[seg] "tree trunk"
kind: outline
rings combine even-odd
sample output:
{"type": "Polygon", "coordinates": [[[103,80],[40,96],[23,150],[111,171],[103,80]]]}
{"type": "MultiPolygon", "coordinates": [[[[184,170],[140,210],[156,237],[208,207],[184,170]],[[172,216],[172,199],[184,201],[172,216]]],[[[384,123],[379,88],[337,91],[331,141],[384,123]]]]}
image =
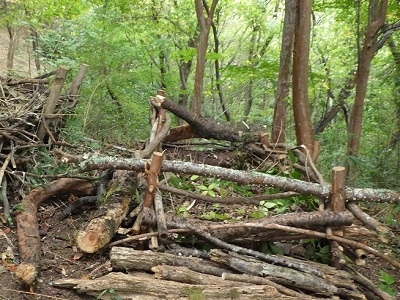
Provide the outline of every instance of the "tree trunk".
{"type": "MultiPolygon", "coordinates": [[[[388,2],[387,0],[370,0],[369,22],[365,34],[364,43],[359,58],[356,79],[356,93],[351,115],[348,133],[349,133],[347,155],[350,156],[357,156],[358,154],[362,129],[362,122],[365,98],[370,70],[371,63],[377,48],[377,36],[385,21],[388,2]]],[[[356,171],[354,168],[349,169],[349,178],[351,183],[355,179],[356,171]]]]}
{"type": "Polygon", "coordinates": [[[352,89],[354,88],[355,84],[355,73],[352,69],[352,71],[350,71],[349,76],[345,85],[341,90],[339,94],[338,98],[335,104],[328,109],[324,115],[318,122],[314,128],[314,134],[316,135],[324,131],[324,130],[327,126],[333,119],[336,115],[345,105],[345,101],[349,96],[352,89]]]}
{"type": "Polygon", "coordinates": [[[200,29],[200,33],[199,42],[197,49],[197,60],[195,76],[194,91],[192,105],[192,112],[198,115],[201,115],[201,108],[203,89],[204,74],[206,61],[206,55],[208,44],[210,28],[215,10],[218,0],[213,0],[212,4],[207,16],[204,15],[204,9],[203,4],[201,0],[195,0],[195,5],[196,13],[200,29]]]}
{"type": "Polygon", "coordinates": [[[390,153],[389,149],[395,149],[396,145],[400,142],[400,51],[393,38],[390,38],[388,44],[390,48],[393,58],[395,67],[395,71],[397,75],[395,78],[393,94],[394,94],[394,98],[396,109],[396,113],[395,111],[396,119],[395,117],[396,123],[395,132],[391,136],[390,140],[386,149],[386,153],[390,153]]]}
{"type": "MultiPolygon", "coordinates": [[[[247,121],[253,102],[253,88],[254,80],[250,79],[247,84],[247,86],[245,94],[245,99],[243,115],[243,121],[247,121]]],[[[250,46],[248,54],[248,61],[251,63],[254,59],[256,43],[257,39],[257,34],[259,30],[259,26],[255,24],[253,24],[253,28],[251,37],[250,46]]],[[[254,66],[256,65],[252,63],[253,67],[254,66]]]]}
{"type": "Polygon", "coordinates": [[[289,93],[290,85],[290,75],[291,57],[293,49],[295,22],[297,0],[285,0],[285,10],[284,25],[282,37],[280,60],[280,65],[279,74],[275,99],[275,106],[271,138],[272,142],[281,143],[285,143],[286,137],[286,110],[287,104],[285,100],[289,93]]]}
{"type": "MultiPolygon", "coordinates": [[[[221,107],[224,114],[227,122],[230,122],[231,118],[230,116],[230,112],[226,105],[223,93],[221,82],[220,63],[219,59],[215,59],[214,65],[216,80],[216,86],[218,93],[219,98],[221,107]]],[[[219,41],[217,28],[214,22],[211,25],[212,27],[214,39],[214,51],[215,53],[219,53],[219,41]]],[[[217,18],[219,14],[217,12],[217,18]]]]}
{"type": "Polygon", "coordinates": [[[15,51],[18,45],[19,33],[19,28],[15,28],[10,25],[7,25],[7,29],[9,34],[9,45],[7,55],[7,68],[8,72],[12,71],[12,70],[14,66],[14,61],[15,51]]]}
{"type": "Polygon", "coordinates": [[[33,53],[36,69],[38,72],[41,68],[39,56],[39,35],[37,31],[34,27],[30,26],[30,34],[32,41],[32,47],[33,53]]]}
{"type": "Polygon", "coordinates": [[[298,2],[296,21],[293,62],[293,106],[295,125],[296,136],[298,145],[305,145],[312,155],[314,144],[314,140],[308,96],[308,68],[310,44],[311,14],[312,4],[312,0],[303,0],[298,2]]]}

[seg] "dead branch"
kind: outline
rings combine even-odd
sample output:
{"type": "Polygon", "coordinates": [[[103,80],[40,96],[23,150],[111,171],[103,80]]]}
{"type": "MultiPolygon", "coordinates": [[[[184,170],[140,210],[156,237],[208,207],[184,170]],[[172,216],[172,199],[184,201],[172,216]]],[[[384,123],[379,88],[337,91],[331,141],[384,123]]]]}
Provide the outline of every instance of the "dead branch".
{"type": "MultiPolygon", "coordinates": [[[[190,228],[185,226],[190,223],[200,229],[211,233],[213,236],[226,241],[241,237],[247,237],[265,232],[267,225],[272,224],[288,225],[303,228],[319,228],[322,230],[326,227],[331,226],[340,227],[352,225],[353,218],[352,214],[348,212],[332,212],[326,211],[322,212],[317,211],[311,212],[291,213],[266,217],[255,220],[252,222],[239,222],[231,224],[216,224],[209,221],[183,218],[175,215],[166,214],[166,223],[169,228],[190,228]]],[[[156,225],[156,219],[155,214],[151,211],[147,211],[143,218],[143,223],[150,226],[156,225]]]]}
{"type": "Polygon", "coordinates": [[[131,172],[121,170],[115,172],[110,187],[99,204],[99,206],[95,213],[95,217],[91,218],[89,223],[79,230],[76,238],[77,246],[83,251],[89,253],[93,253],[107,245],[114,235],[128,211],[132,200],[132,195],[135,195],[136,187],[136,179],[131,172]]]}
{"type": "Polygon", "coordinates": [[[156,279],[151,274],[137,273],[132,274],[116,273],[111,273],[94,280],[80,279],[60,279],[52,282],[52,286],[64,288],[72,288],[78,292],[97,297],[99,299],[110,299],[114,294],[103,293],[112,286],[116,294],[123,299],[130,300],[156,300],[160,299],[160,290],[166,299],[200,299],[223,300],[228,300],[232,299],[232,295],[244,300],[253,300],[258,298],[283,300],[294,299],[294,298],[280,294],[275,288],[265,285],[249,285],[225,286],[222,289],[218,281],[212,285],[195,285],[156,279]]]}
{"type": "Polygon", "coordinates": [[[260,261],[248,256],[239,254],[234,252],[230,252],[226,253],[217,249],[213,249],[210,253],[211,259],[221,263],[227,265],[236,270],[243,273],[266,278],[281,285],[292,286],[304,290],[323,294],[326,296],[331,296],[335,295],[349,297],[352,299],[365,299],[365,296],[360,293],[352,280],[346,273],[339,270],[331,269],[329,274],[322,270],[319,275],[314,273],[305,272],[294,268],[281,266],[260,261]]]}
{"type": "Polygon", "coordinates": [[[113,247],[110,252],[110,260],[114,270],[122,270],[151,271],[152,268],[159,265],[184,266],[196,272],[217,276],[221,276],[223,272],[232,273],[229,269],[211,261],[201,258],[180,256],[167,253],[159,253],[151,251],[140,251],[124,247],[113,247]]]}
{"type": "MultiPolygon", "coordinates": [[[[219,167],[180,161],[172,161],[164,160],[161,166],[161,171],[183,174],[194,174],[218,178],[243,184],[257,184],[280,188],[285,191],[290,191],[300,193],[306,195],[313,195],[319,198],[325,199],[329,199],[331,192],[330,186],[322,186],[318,184],[309,182],[257,172],[242,171],[219,167]]],[[[86,159],[80,156],[63,155],[65,154],[59,150],[54,152],[70,162],[79,162],[79,166],[83,171],[111,169],[113,168],[118,169],[143,171],[145,168],[146,161],[138,158],[126,159],[107,157],[101,157],[97,155],[93,155],[86,159]]],[[[386,203],[400,203],[400,192],[385,189],[357,188],[353,188],[347,187],[345,190],[346,200],[359,201],[366,201],[386,203]]]]}
{"type": "Polygon", "coordinates": [[[89,181],[78,179],[64,178],[53,181],[44,186],[36,188],[23,198],[21,204],[21,208],[16,215],[17,229],[17,233],[21,263],[18,267],[16,275],[27,284],[32,284],[35,280],[40,268],[40,255],[41,251],[37,215],[37,209],[40,204],[46,200],[54,196],[68,193],[89,194],[93,193],[93,186],[89,181]]]}
{"type": "Polygon", "coordinates": [[[249,275],[247,274],[241,274],[223,273],[222,275],[222,279],[225,280],[235,281],[240,282],[245,282],[254,284],[269,285],[274,287],[280,292],[283,294],[300,299],[308,300],[319,299],[302,293],[297,292],[284,286],[263,277],[249,275]]]}

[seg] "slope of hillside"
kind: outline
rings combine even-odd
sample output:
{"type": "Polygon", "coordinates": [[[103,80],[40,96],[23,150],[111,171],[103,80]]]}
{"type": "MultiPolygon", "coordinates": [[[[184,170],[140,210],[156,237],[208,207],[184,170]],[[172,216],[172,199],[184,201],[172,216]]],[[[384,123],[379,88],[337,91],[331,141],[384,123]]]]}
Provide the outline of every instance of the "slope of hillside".
{"type": "MultiPolygon", "coordinates": [[[[36,70],[33,59],[30,54],[30,43],[26,41],[28,35],[26,30],[21,30],[19,37],[18,45],[15,53],[14,62],[13,73],[16,75],[26,77],[31,77],[36,75],[36,70]]],[[[7,74],[7,67],[6,69],[7,61],[7,56],[9,44],[9,37],[7,29],[4,27],[0,29],[0,76],[3,76],[7,74]]]]}

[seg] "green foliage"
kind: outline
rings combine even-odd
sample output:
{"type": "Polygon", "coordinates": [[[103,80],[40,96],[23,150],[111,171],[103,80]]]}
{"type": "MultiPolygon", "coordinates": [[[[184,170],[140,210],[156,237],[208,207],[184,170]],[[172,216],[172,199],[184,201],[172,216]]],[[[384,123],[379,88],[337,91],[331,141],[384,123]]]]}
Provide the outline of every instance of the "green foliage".
{"type": "MultiPolygon", "coordinates": [[[[79,103],[69,121],[65,131],[70,140],[80,140],[82,136],[89,136],[105,142],[134,145],[135,140],[147,138],[150,130],[148,122],[148,97],[162,86],[171,98],[178,102],[182,93],[191,97],[196,57],[196,46],[199,29],[193,3],[185,0],[124,1],[43,1],[8,2],[7,11],[1,11],[1,23],[35,29],[39,35],[39,47],[38,52],[43,68],[42,72],[52,70],[63,64],[71,67],[70,80],[82,62],[89,65],[89,71],[81,88],[79,103]],[[192,63],[186,91],[181,89],[180,67],[187,62],[192,63]]],[[[218,30],[219,50],[217,54],[211,33],[209,50],[207,54],[207,71],[204,78],[204,114],[221,120],[223,116],[218,98],[217,83],[221,86],[225,101],[234,122],[243,119],[244,104],[248,100],[250,84],[252,88],[252,106],[247,120],[270,127],[272,122],[280,53],[281,33],[284,10],[284,4],[277,1],[237,1],[225,0],[219,2],[214,22],[218,30]],[[217,81],[213,71],[215,60],[220,63],[221,78],[217,81]]],[[[340,111],[325,131],[316,137],[321,143],[321,153],[318,167],[328,179],[332,167],[347,162],[360,168],[357,186],[376,186],[397,189],[400,181],[398,146],[390,147],[398,129],[396,112],[399,105],[395,87],[396,79],[392,55],[387,47],[383,47],[374,57],[365,104],[362,143],[358,157],[346,157],[347,129],[346,119],[340,111]]],[[[357,68],[357,41],[362,42],[363,31],[368,21],[368,1],[350,1],[318,0],[313,3],[314,14],[310,55],[309,96],[314,124],[339,100],[341,90],[348,80],[349,72],[357,68]],[[361,24],[357,25],[356,4],[360,2],[360,20],[361,24]]],[[[391,1],[388,8],[387,23],[391,24],[399,20],[400,12],[397,1],[391,1]]],[[[290,105],[287,130],[288,143],[293,143],[294,135],[290,105]]],[[[223,187],[209,189],[209,182],[203,191],[212,196],[213,192],[217,194],[223,187]]],[[[344,104],[350,109],[354,98],[354,90],[344,104]]],[[[399,43],[399,32],[393,32],[394,42],[399,43]]]]}
{"type": "Polygon", "coordinates": [[[267,254],[279,255],[283,255],[284,254],[283,250],[279,247],[275,245],[271,242],[266,241],[262,243],[262,247],[261,252],[267,254]]]}
{"type": "Polygon", "coordinates": [[[326,264],[328,264],[330,260],[330,247],[327,243],[326,241],[322,240],[308,239],[304,239],[303,243],[306,249],[305,256],[307,259],[318,262],[326,264]]]}
{"type": "Polygon", "coordinates": [[[382,270],[380,272],[380,276],[379,281],[380,279],[381,283],[379,286],[379,288],[387,293],[392,296],[394,296],[396,295],[396,291],[392,288],[392,286],[395,282],[395,280],[394,276],[391,275],[382,270]]]}
{"type": "Polygon", "coordinates": [[[227,213],[220,213],[221,207],[222,206],[218,203],[214,203],[212,206],[212,210],[202,215],[201,214],[201,218],[208,220],[212,220],[221,221],[227,220],[231,218],[233,218],[227,213]]]}
{"type": "Polygon", "coordinates": [[[102,291],[96,299],[101,299],[104,297],[102,296],[107,296],[107,299],[116,300],[122,300],[121,296],[119,296],[117,292],[112,288],[109,288],[109,289],[102,291]],[[109,294],[111,295],[108,295],[109,294]]]}

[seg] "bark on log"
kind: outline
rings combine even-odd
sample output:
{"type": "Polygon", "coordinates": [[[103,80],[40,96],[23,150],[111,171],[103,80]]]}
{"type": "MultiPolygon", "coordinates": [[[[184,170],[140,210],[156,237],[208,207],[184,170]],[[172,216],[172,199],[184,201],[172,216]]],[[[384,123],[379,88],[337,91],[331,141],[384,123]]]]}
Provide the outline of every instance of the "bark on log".
{"type": "Polygon", "coordinates": [[[230,273],[230,270],[215,263],[201,258],[180,256],[166,253],[158,253],[150,251],[140,251],[129,248],[121,247],[112,247],[110,254],[110,259],[113,270],[126,270],[149,271],[154,267],[160,265],[184,266],[194,271],[205,274],[220,276],[225,272],[230,273]]]}
{"type": "MultiPolygon", "coordinates": [[[[247,256],[234,253],[233,252],[225,253],[220,250],[212,249],[210,255],[212,260],[225,264],[240,272],[252,275],[263,277],[280,284],[287,286],[292,286],[304,290],[323,294],[326,296],[336,296],[350,297],[353,299],[366,299],[364,295],[359,291],[348,273],[331,268],[330,273],[325,273],[321,276],[304,272],[259,261],[247,256]]],[[[321,272],[327,270],[325,267],[321,272]]]]}
{"type": "Polygon", "coordinates": [[[288,296],[295,297],[299,299],[305,300],[309,300],[320,299],[312,296],[297,292],[293,290],[278,284],[266,278],[244,274],[237,274],[225,273],[221,276],[223,280],[227,280],[241,282],[245,282],[253,284],[267,285],[275,287],[279,292],[288,296]]]}
{"type": "Polygon", "coordinates": [[[125,300],[144,300],[175,299],[179,300],[188,299],[212,299],[219,300],[224,299],[228,300],[235,299],[251,300],[258,299],[275,299],[280,300],[297,299],[280,294],[275,288],[264,285],[250,285],[220,286],[218,282],[213,285],[194,285],[156,279],[151,275],[142,273],[138,274],[111,273],[94,280],[76,279],[60,279],[52,282],[53,287],[72,288],[81,293],[85,293],[89,295],[97,297],[96,299],[113,299],[117,295],[125,300]],[[115,293],[105,293],[111,287],[114,289],[115,293]]]}
{"type": "Polygon", "coordinates": [[[382,240],[387,242],[388,237],[389,238],[394,240],[395,236],[391,229],[380,222],[363,211],[357,204],[351,201],[347,202],[346,205],[347,209],[352,212],[355,217],[363,223],[366,228],[376,231],[381,237],[382,240]]]}
{"type": "MultiPolygon", "coordinates": [[[[208,232],[213,236],[219,239],[227,241],[240,237],[246,237],[268,231],[268,229],[261,227],[270,224],[275,224],[284,225],[301,228],[318,228],[322,229],[328,226],[342,227],[351,225],[353,221],[353,215],[349,212],[330,212],[326,211],[322,212],[316,211],[315,212],[293,213],[266,217],[255,220],[252,222],[239,222],[232,224],[220,224],[216,225],[212,222],[204,220],[188,219],[169,214],[166,215],[167,228],[180,228],[189,222],[200,229],[208,232]],[[250,224],[260,225],[260,227],[248,225],[250,224]]],[[[143,223],[152,226],[156,225],[156,219],[155,214],[149,211],[143,216],[143,223]]]]}
{"type": "Polygon", "coordinates": [[[239,131],[235,129],[227,123],[214,120],[214,119],[202,117],[190,111],[186,108],[165,97],[150,97],[150,103],[156,107],[160,107],[169,111],[180,118],[186,121],[200,137],[204,138],[211,139],[225,140],[235,142],[241,142],[245,140],[249,142],[254,142],[258,140],[258,135],[255,135],[251,138],[242,136],[239,131]]]}
{"type": "Polygon", "coordinates": [[[21,208],[16,215],[17,229],[17,233],[21,264],[18,266],[16,274],[18,278],[28,284],[32,284],[36,279],[36,277],[40,269],[40,260],[41,248],[37,216],[37,209],[40,204],[54,196],[69,193],[86,194],[91,194],[94,190],[93,186],[90,182],[80,179],[66,178],[62,178],[49,183],[49,184],[39,187],[33,190],[22,199],[21,208]]]}
{"type": "MultiPolygon", "coordinates": [[[[313,195],[322,199],[328,200],[331,193],[331,188],[327,186],[294,179],[256,172],[241,171],[225,168],[179,161],[172,161],[164,160],[161,166],[161,171],[183,174],[193,174],[218,178],[243,184],[258,184],[278,188],[285,191],[291,191],[300,193],[306,195],[313,195]]],[[[109,157],[101,157],[94,155],[86,159],[82,157],[67,155],[57,150],[55,153],[64,157],[70,162],[79,162],[82,171],[88,171],[98,169],[117,169],[141,171],[145,170],[146,160],[135,158],[129,159],[125,159],[109,157]]],[[[385,189],[357,188],[348,188],[345,189],[346,200],[359,201],[366,201],[386,203],[400,203],[400,192],[385,189]]]]}
{"type": "Polygon", "coordinates": [[[237,283],[227,280],[222,280],[221,276],[217,276],[206,274],[202,274],[198,272],[191,270],[188,267],[182,266],[158,265],[150,269],[157,279],[168,280],[173,281],[190,284],[213,285],[218,283],[219,286],[235,286],[235,285],[239,286],[244,284],[237,283]]]}
{"type": "Polygon", "coordinates": [[[131,172],[119,170],[115,172],[109,189],[102,199],[98,209],[94,212],[95,217],[92,216],[90,222],[81,229],[79,230],[76,238],[77,246],[83,251],[89,253],[93,253],[107,245],[111,240],[127,213],[132,200],[133,195],[135,195],[136,187],[136,175],[131,172]]]}

